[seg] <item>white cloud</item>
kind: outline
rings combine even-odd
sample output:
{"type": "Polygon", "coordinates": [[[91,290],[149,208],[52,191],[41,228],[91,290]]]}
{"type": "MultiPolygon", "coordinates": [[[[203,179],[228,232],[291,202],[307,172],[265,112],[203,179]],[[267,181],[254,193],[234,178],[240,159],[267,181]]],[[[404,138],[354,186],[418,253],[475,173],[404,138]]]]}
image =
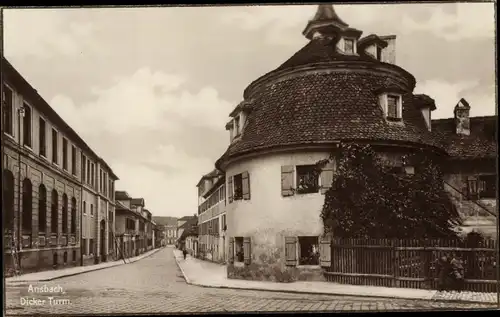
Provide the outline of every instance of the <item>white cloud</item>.
{"type": "Polygon", "coordinates": [[[36,9],[6,9],[4,12],[4,37],[5,56],[14,58],[30,56],[34,56],[46,58],[56,55],[66,55],[73,56],[82,53],[83,47],[86,50],[95,48],[92,43],[92,34],[93,28],[91,23],[79,23],[71,21],[66,14],[61,14],[62,10],[36,9]]]}
{"type": "Polygon", "coordinates": [[[450,41],[456,41],[465,39],[484,38],[494,38],[495,25],[494,16],[494,3],[461,3],[459,4],[445,4],[441,6],[434,5],[429,9],[432,13],[430,20],[423,23],[415,21],[410,17],[405,15],[402,21],[402,29],[409,32],[414,31],[427,31],[431,32],[435,35],[450,41]],[[445,12],[443,6],[451,6],[455,6],[456,10],[452,13],[445,12]]]}
{"type": "Polygon", "coordinates": [[[207,127],[215,129],[223,129],[229,113],[235,105],[220,98],[216,89],[212,87],[204,87],[196,94],[182,88],[187,79],[178,75],[172,75],[159,72],[153,72],[148,68],[142,68],[131,76],[118,79],[112,87],[105,89],[93,89],[96,100],[86,104],[76,106],[71,99],[63,95],[56,95],[51,102],[54,108],[80,132],[89,135],[97,135],[101,133],[116,134],[123,134],[136,129],[148,129],[175,130],[180,127],[179,119],[183,119],[190,125],[207,127]]]}
{"type": "MultiPolygon", "coordinates": [[[[401,32],[406,34],[418,30],[429,31],[438,36],[453,40],[458,40],[463,38],[488,37],[494,38],[494,9],[493,4],[470,4],[407,4],[363,5],[335,5],[334,8],[341,19],[352,27],[362,30],[366,34],[384,32],[381,30],[393,29],[397,33],[401,32]],[[429,12],[431,16],[430,21],[418,22],[411,18],[416,8],[420,12],[429,12]],[[457,10],[455,14],[446,13],[442,7],[456,5],[457,10]]],[[[301,38],[296,34],[302,31],[306,24],[315,15],[317,5],[291,5],[289,6],[264,6],[236,7],[224,10],[220,20],[223,24],[228,24],[250,31],[266,30],[265,39],[271,44],[286,45],[297,42],[301,38]]]]}
{"type": "Polygon", "coordinates": [[[422,93],[428,95],[435,100],[437,109],[432,114],[434,119],[453,117],[453,109],[461,98],[467,100],[471,107],[471,116],[495,115],[495,87],[493,86],[489,87],[490,93],[479,93],[474,91],[478,84],[476,81],[464,81],[456,83],[451,83],[438,80],[429,80],[419,84],[418,83],[414,93],[422,93]]]}
{"type": "MultiPolygon", "coordinates": [[[[145,198],[147,207],[155,215],[169,215],[174,216],[191,215],[197,212],[196,184],[201,176],[214,168],[214,162],[211,158],[194,156],[187,153],[180,148],[183,144],[180,140],[189,133],[190,126],[200,126],[210,129],[223,130],[228,114],[234,105],[219,97],[217,90],[211,87],[202,88],[198,93],[193,93],[183,88],[186,78],[182,76],[150,71],[148,68],[143,68],[128,77],[117,78],[113,86],[106,89],[94,88],[92,94],[96,99],[89,103],[77,105],[67,96],[59,95],[52,99],[51,105],[88,143],[98,154],[113,153],[110,157],[103,157],[120,179],[116,184],[116,188],[125,190],[134,196],[145,198]]],[[[195,142],[198,138],[186,138],[187,142],[195,142]]]]}
{"type": "MultiPolygon", "coordinates": [[[[201,176],[212,168],[213,164],[207,168],[203,169],[203,165],[189,165],[190,170],[182,171],[181,175],[177,175],[170,176],[157,169],[150,168],[144,165],[130,164],[124,162],[117,161],[111,162],[113,170],[120,178],[116,185],[117,190],[124,190],[134,197],[143,197],[146,203],[146,207],[156,216],[166,215],[175,216],[192,215],[197,212],[197,196],[196,184],[201,176]]],[[[166,161],[179,162],[183,158],[185,154],[173,155],[178,152],[170,152],[169,156],[159,157],[158,158],[166,161]]],[[[189,169],[186,164],[185,169],[189,169]]]]}

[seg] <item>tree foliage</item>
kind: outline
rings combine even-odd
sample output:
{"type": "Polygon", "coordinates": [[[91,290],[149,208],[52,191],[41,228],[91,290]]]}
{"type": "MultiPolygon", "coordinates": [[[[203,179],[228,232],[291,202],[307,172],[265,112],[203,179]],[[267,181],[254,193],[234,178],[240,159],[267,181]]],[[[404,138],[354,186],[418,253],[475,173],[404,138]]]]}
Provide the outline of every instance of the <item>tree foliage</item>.
{"type": "Polygon", "coordinates": [[[408,166],[414,166],[414,174],[398,173],[391,169],[388,164],[371,146],[348,143],[343,145],[331,155],[330,159],[318,162],[318,170],[332,159],[336,162],[336,169],[330,189],[325,193],[325,200],[321,215],[326,233],[341,238],[432,238],[457,237],[456,227],[460,224],[460,216],[444,188],[442,172],[436,158],[420,150],[403,158],[408,166]]]}

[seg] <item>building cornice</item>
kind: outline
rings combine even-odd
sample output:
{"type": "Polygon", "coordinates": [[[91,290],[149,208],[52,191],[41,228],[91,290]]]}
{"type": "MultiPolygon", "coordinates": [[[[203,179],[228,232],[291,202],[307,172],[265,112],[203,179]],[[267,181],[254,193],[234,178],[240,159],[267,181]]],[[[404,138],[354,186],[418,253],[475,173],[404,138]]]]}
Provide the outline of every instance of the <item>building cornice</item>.
{"type": "Polygon", "coordinates": [[[318,152],[322,151],[329,152],[336,148],[341,143],[345,143],[354,142],[362,144],[370,144],[374,146],[381,147],[403,148],[422,149],[428,149],[442,155],[448,156],[448,154],[442,149],[432,146],[419,143],[396,141],[366,140],[344,140],[340,141],[335,141],[317,142],[306,144],[296,144],[271,146],[269,147],[255,148],[240,153],[234,156],[230,156],[229,158],[223,156],[217,160],[215,164],[217,168],[224,171],[230,165],[240,161],[272,154],[277,154],[295,152],[309,152],[314,151],[318,152]]]}

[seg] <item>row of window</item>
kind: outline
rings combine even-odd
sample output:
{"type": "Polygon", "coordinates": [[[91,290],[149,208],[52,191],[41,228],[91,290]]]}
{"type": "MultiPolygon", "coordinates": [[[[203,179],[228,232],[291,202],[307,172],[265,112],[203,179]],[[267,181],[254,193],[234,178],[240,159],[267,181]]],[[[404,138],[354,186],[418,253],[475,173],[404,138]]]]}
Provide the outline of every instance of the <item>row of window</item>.
{"type": "MultiPolygon", "coordinates": [[[[319,238],[318,236],[304,236],[300,237],[285,237],[285,260],[287,266],[306,265],[320,265],[319,238]]],[[[246,264],[250,264],[251,258],[251,237],[235,237],[230,239],[229,248],[229,263],[239,262],[243,262],[246,264]]]]}
{"type": "MultiPolygon", "coordinates": [[[[83,202],[83,214],[86,215],[87,213],[87,204],[84,200],[83,202]]],[[[88,204],[90,205],[89,210],[90,208],[90,216],[94,216],[94,205],[92,204],[88,204]]]]}
{"type": "MultiPolygon", "coordinates": [[[[22,140],[22,144],[32,150],[33,134],[32,128],[33,124],[33,119],[32,108],[24,102],[23,107],[22,129],[23,127],[22,140]]],[[[4,109],[5,109],[3,122],[5,127],[5,133],[11,136],[14,136],[13,125],[13,111],[14,107],[13,102],[13,91],[4,85],[4,109]]],[[[77,155],[76,147],[72,144],[70,153],[69,148],[69,144],[67,139],[63,137],[62,140],[62,169],[69,172],[73,175],[77,175],[76,157],[77,155]],[[71,160],[71,165],[68,164],[71,160]]],[[[39,116],[38,132],[39,142],[39,152],[38,154],[48,160],[47,145],[47,125],[46,120],[39,116]]],[[[59,158],[58,154],[59,146],[59,133],[54,127],[51,129],[52,147],[52,163],[59,165],[59,158]]]]}
{"type": "MultiPolygon", "coordinates": [[[[51,192],[50,205],[50,232],[58,235],[58,225],[59,215],[62,216],[62,233],[67,234],[69,228],[70,234],[76,234],[77,224],[77,201],[74,196],[69,200],[66,194],[62,194],[62,200],[61,213],[59,214],[59,194],[54,188],[51,192]],[[68,217],[72,218],[69,224],[68,217]]],[[[33,190],[31,181],[26,177],[22,183],[22,194],[21,198],[22,202],[21,211],[21,229],[28,234],[32,233],[33,220],[34,216],[33,203],[33,190]]],[[[14,206],[15,202],[14,195],[14,177],[11,171],[4,170],[3,181],[3,199],[5,199],[5,211],[3,215],[6,228],[12,228],[14,224],[14,206]]],[[[47,219],[48,213],[47,198],[47,191],[44,184],[40,184],[38,188],[38,232],[46,232],[47,228],[47,219]]]]}
{"type": "Polygon", "coordinates": [[[94,244],[95,239],[82,239],[83,255],[87,256],[90,255],[94,255],[95,253],[94,254],[96,248],[94,244]]]}
{"type": "MultiPolygon", "coordinates": [[[[49,159],[47,150],[48,138],[50,136],[52,145],[51,158],[51,162],[56,165],[60,166],[59,157],[59,133],[55,127],[50,128],[51,134],[47,136],[47,121],[39,116],[38,123],[38,142],[39,140],[38,154],[45,159],[49,159]]],[[[70,173],[75,176],[77,175],[77,148],[69,143],[68,139],[62,136],[62,169],[70,173]]],[[[12,137],[14,136],[13,111],[14,107],[13,98],[13,91],[4,84],[3,98],[4,104],[4,119],[3,117],[4,132],[12,137]]],[[[27,103],[23,104],[24,113],[22,120],[22,144],[32,150],[33,144],[33,116],[32,109],[27,103]]],[[[84,155],[82,163],[82,181],[94,188],[96,187],[95,164],[89,160],[84,155]]],[[[111,198],[114,191],[112,180],[108,180],[108,174],[101,170],[101,177],[100,192],[111,198]]]]}
{"type": "MultiPolygon", "coordinates": [[[[219,236],[219,230],[222,228],[218,226],[220,225],[219,216],[201,224],[198,229],[200,235],[208,235],[219,236]]],[[[223,215],[223,221],[225,224],[225,215],[223,215]]],[[[224,228],[223,226],[222,229],[224,228]]]]}
{"type": "Polygon", "coordinates": [[[207,200],[200,205],[199,210],[199,214],[200,214],[214,206],[220,202],[225,202],[225,187],[223,184],[222,186],[218,188],[215,192],[210,195],[207,200]]]}
{"type": "Polygon", "coordinates": [[[134,219],[126,218],[125,229],[128,230],[135,230],[136,225],[136,221],[134,219]]]}

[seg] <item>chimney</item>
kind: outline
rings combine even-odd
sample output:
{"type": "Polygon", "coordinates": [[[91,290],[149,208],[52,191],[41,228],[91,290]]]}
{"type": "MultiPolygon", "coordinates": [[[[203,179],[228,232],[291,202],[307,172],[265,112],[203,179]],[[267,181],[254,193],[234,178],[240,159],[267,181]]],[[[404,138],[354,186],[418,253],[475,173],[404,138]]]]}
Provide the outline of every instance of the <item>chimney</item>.
{"type": "Polygon", "coordinates": [[[470,106],[466,100],[462,98],[454,108],[454,115],[456,131],[456,135],[466,135],[466,136],[470,135],[470,106]]]}
{"type": "Polygon", "coordinates": [[[389,35],[387,36],[379,36],[380,38],[388,43],[387,47],[385,47],[382,51],[381,61],[387,63],[394,64],[395,66],[396,62],[396,35],[389,35]]]}

